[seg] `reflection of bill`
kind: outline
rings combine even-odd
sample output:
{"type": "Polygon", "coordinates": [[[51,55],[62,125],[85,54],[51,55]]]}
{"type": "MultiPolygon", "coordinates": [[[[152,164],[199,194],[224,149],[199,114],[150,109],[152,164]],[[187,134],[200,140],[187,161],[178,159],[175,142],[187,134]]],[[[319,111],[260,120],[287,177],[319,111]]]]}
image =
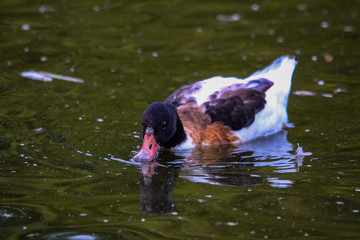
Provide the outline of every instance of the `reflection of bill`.
{"type": "Polygon", "coordinates": [[[142,164],[142,170],[140,182],[140,189],[141,195],[140,204],[142,212],[151,215],[171,213],[174,209],[174,205],[172,199],[173,194],[175,185],[176,174],[176,170],[175,166],[170,166],[166,167],[156,162],[151,162],[142,164]]]}

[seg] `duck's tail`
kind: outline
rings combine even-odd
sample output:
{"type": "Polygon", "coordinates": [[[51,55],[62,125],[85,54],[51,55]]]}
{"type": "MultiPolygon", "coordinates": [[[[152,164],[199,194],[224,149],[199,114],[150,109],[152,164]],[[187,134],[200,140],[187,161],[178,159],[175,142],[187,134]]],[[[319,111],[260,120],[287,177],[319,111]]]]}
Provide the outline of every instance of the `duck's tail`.
{"type": "Polygon", "coordinates": [[[255,79],[264,78],[270,80],[275,84],[267,91],[266,95],[276,95],[278,99],[279,103],[281,102],[286,105],[290,91],[291,85],[292,76],[296,66],[297,62],[296,57],[286,56],[282,56],[277,59],[270,65],[262,70],[256,72],[244,80],[248,80],[247,81],[255,79]]]}

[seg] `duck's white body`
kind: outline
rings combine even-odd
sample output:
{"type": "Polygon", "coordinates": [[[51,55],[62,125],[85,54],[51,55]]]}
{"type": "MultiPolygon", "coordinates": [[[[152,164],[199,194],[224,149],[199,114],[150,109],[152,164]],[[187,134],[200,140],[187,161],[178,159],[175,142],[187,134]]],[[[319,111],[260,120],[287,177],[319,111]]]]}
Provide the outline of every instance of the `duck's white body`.
{"type": "MultiPolygon", "coordinates": [[[[197,90],[189,91],[188,98],[193,98],[199,106],[209,101],[209,96],[215,92],[220,92],[224,89],[227,89],[231,86],[241,83],[247,84],[252,80],[263,78],[267,79],[274,83],[266,92],[266,104],[263,110],[262,110],[256,114],[255,121],[249,126],[233,132],[242,142],[247,142],[260,137],[264,137],[278,132],[282,130],[284,126],[288,124],[287,106],[291,85],[291,79],[297,63],[296,59],[292,57],[284,56],[277,59],[270,65],[262,70],[256,72],[247,78],[243,79],[232,77],[225,77],[217,76],[197,82],[197,90]]],[[[182,149],[194,147],[194,145],[191,139],[187,138],[188,139],[176,147],[178,149],[182,149]]]]}

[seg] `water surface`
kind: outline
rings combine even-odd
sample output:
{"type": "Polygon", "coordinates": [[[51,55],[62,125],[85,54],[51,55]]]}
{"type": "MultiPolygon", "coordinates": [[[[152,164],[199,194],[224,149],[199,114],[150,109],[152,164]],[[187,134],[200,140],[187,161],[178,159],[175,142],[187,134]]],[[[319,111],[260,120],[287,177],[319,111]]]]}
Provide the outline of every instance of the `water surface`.
{"type": "Polygon", "coordinates": [[[360,114],[359,110],[360,68],[359,1],[310,1],[277,3],[272,1],[85,1],[43,1],[3,0],[0,4],[0,172],[0,239],[255,239],[360,239],[360,139],[360,114]],[[294,76],[288,108],[289,118],[295,127],[273,136],[255,141],[238,148],[224,147],[205,147],[182,152],[163,150],[158,155],[158,163],[143,165],[130,162],[131,157],[141,146],[140,132],[142,112],[149,103],[163,100],[181,85],[218,75],[245,77],[269,64],[280,55],[295,55],[299,61],[294,76]],[[85,79],[83,84],[57,80],[49,83],[22,78],[19,73],[30,70],[44,71],[85,79]],[[298,144],[312,156],[295,156],[298,144]]]}

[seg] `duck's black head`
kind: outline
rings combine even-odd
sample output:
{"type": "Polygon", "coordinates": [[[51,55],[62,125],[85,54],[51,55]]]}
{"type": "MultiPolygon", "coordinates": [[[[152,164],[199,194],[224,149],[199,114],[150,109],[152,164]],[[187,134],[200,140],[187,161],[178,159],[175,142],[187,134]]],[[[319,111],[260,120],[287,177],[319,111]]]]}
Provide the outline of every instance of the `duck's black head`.
{"type": "Polygon", "coordinates": [[[180,119],[177,113],[176,107],[174,105],[166,103],[162,103],[154,103],[148,106],[144,112],[142,122],[142,129],[143,145],[138,154],[133,158],[136,160],[146,160],[151,161],[156,153],[159,146],[162,146],[166,148],[170,148],[175,146],[185,140],[186,136],[180,119]]]}

